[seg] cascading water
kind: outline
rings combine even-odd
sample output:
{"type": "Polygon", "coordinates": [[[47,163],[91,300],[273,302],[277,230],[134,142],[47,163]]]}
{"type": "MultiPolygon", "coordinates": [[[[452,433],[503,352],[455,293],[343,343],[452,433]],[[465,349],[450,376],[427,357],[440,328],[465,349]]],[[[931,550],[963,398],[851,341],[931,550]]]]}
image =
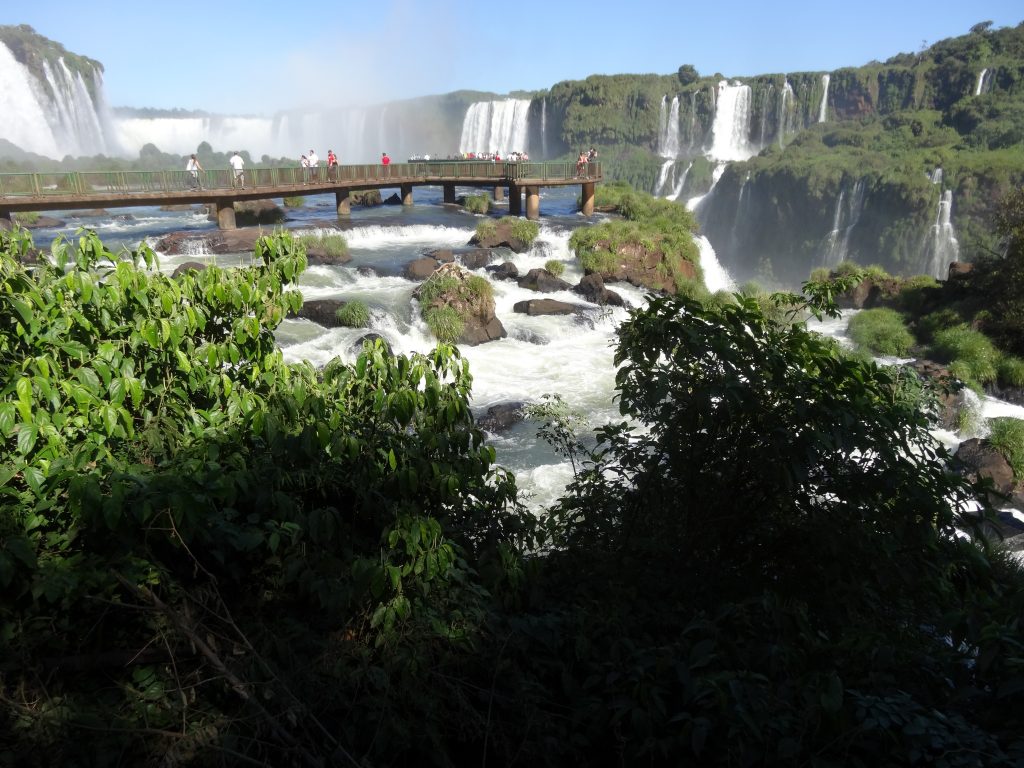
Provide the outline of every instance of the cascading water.
{"type": "Polygon", "coordinates": [[[527,151],[528,119],[530,100],[514,99],[507,99],[499,101],[477,102],[469,107],[464,118],[459,147],[459,152],[489,153],[498,152],[503,155],[513,151],[527,151]]]}
{"type": "Polygon", "coordinates": [[[853,186],[847,198],[845,188],[841,189],[837,202],[833,222],[833,227],[827,238],[822,261],[824,267],[834,268],[847,259],[851,234],[854,228],[859,222],[863,209],[866,185],[863,179],[859,179],[853,186]]]}
{"type": "Polygon", "coordinates": [[[762,104],[760,116],[760,130],[759,147],[766,147],[766,137],[769,111],[772,98],[774,91],[774,85],[770,83],[765,90],[762,99],[762,104]]]}
{"type": "Polygon", "coordinates": [[[819,109],[818,122],[821,123],[825,122],[827,118],[827,102],[830,79],[830,74],[824,74],[822,77],[822,81],[823,93],[819,109]]]}
{"type": "Polygon", "coordinates": [[[674,201],[678,200],[683,191],[688,174],[693,165],[692,160],[687,166],[683,172],[676,180],[671,193],[665,197],[674,201]]]}
{"type": "Polygon", "coordinates": [[[691,155],[693,152],[694,146],[696,139],[696,131],[697,127],[696,114],[697,109],[696,105],[697,93],[695,90],[691,95],[690,104],[690,112],[689,135],[688,151],[691,155]]]}
{"type": "Polygon", "coordinates": [[[542,153],[542,159],[547,159],[548,155],[547,135],[546,112],[546,98],[542,99],[541,118],[541,125],[540,129],[541,133],[542,153]]]}
{"type": "Polygon", "coordinates": [[[735,282],[718,260],[716,252],[708,239],[702,235],[695,238],[700,254],[700,264],[704,277],[706,289],[713,293],[720,291],[735,291],[737,287],[735,282]]]}
{"type": "Polygon", "coordinates": [[[926,239],[924,250],[924,266],[923,273],[928,274],[938,279],[943,279],[947,276],[949,264],[959,260],[959,245],[951,220],[952,196],[952,190],[947,189],[940,196],[935,224],[931,227],[926,239]]]}
{"type": "Polygon", "coordinates": [[[708,155],[711,159],[721,162],[747,160],[756,153],[749,140],[751,113],[751,87],[738,82],[731,84],[724,80],[719,83],[713,127],[713,143],[708,155]]]}
{"type": "Polygon", "coordinates": [[[988,68],[985,68],[979,73],[974,94],[976,97],[984,93],[987,83],[986,79],[989,72],[988,68]]]}
{"type": "Polygon", "coordinates": [[[663,96],[662,107],[663,118],[661,134],[659,138],[659,154],[666,158],[676,158],[679,154],[679,97],[674,96],[667,111],[665,109],[666,98],[663,96]]]}
{"type": "Polygon", "coordinates": [[[780,147],[784,146],[784,140],[787,133],[791,128],[789,111],[792,107],[793,101],[793,89],[787,78],[784,84],[780,98],[780,103],[778,115],[778,126],[777,133],[778,143],[780,147]]]}
{"type": "Polygon", "coordinates": [[[102,154],[119,154],[119,148],[109,127],[108,111],[102,96],[102,80],[98,72],[92,72],[93,84],[91,91],[81,72],[73,72],[61,57],[53,62],[42,62],[42,81],[19,61],[5,44],[0,43],[0,112],[3,116],[0,126],[0,135],[23,150],[55,158],[67,155],[80,156],[102,154]]]}

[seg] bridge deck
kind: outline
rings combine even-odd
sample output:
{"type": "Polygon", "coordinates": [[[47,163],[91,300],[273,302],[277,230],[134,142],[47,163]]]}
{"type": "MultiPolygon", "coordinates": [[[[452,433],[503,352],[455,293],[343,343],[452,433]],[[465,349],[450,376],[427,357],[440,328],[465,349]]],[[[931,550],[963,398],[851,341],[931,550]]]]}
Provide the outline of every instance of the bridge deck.
{"type": "Polygon", "coordinates": [[[231,169],[211,169],[200,173],[201,189],[194,188],[195,180],[188,171],[33,173],[0,174],[0,213],[40,210],[67,210],[84,208],[199,203],[220,203],[288,196],[397,187],[453,185],[478,187],[507,186],[514,188],[592,184],[602,180],[600,163],[589,163],[583,176],[577,175],[575,163],[516,163],[457,161],[427,161],[421,162],[362,165],[341,165],[334,168],[246,168],[244,188],[236,186],[231,169]]]}

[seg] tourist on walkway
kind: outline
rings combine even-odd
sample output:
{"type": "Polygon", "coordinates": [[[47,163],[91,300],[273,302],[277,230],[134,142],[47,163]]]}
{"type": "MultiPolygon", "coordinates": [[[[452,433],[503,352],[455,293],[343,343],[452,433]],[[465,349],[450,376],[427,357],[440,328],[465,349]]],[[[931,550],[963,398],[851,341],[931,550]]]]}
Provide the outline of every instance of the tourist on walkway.
{"type": "Polygon", "coordinates": [[[310,149],[308,157],[309,172],[311,181],[315,181],[318,180],[318,173],[319,159],[314,150],[310,149]]]}
{"type": "Polygon", "coordinates": [[[234,185],[245,189],[244,164],[244,160],[236,150],[230,158],[229,162],[234,172],[234,185]]]}
{"type": "Polygon", "coordinates": [[[337,172],[338,160],[332,149],[329,149],[327,155],[328,177],[332,181],[337,179],[337,172]]]}
{"type": "Polygon", "coordinates": [[[192,189],[202,189],[199,177],[199,172],[203,170],[203,169],[197,158],[197,154],[192,154],[186,164],[186,170],[190,173],[191,177],[190,185],[192,189]]]}
{"type": "Polygon", "coordinates": [[[389,177],[389,166],[391,161],[389,157],[386,152],[382,152],[381,162],[384,167],[384,171],[383,175],[385,178],[389,177]]]}
{"type": "Polygon", "coordinates": [[[308,157],[304,154],[301,157],[300,162],[302,178],[302,182],[304,185],[308,183],[309,163],[308,157]]]}

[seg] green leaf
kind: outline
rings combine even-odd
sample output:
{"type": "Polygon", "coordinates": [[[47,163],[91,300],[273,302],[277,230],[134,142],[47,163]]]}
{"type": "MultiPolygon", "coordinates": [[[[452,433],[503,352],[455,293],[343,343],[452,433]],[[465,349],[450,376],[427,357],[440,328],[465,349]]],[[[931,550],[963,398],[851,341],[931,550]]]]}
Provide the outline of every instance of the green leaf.
{"type": "Polygon", "coordinates": [[[13,434],[16,416],[16,408],[13,403],[5,402],[0,404],[0,436],[7,437],[13,434]]]}
{"type": "Polygon", "coordinates": [[[397,460],[393,449],[390,449],[388,456],[388,464],[392,470],[396,469],[397,465],[397,460]]]}
{"type": "Polygon", "coordinates": [[[27,455],[33,448],[37,439],[38,433],[38,428],[34,423],[26,422],[22,422],[18,428],[18,434],[17,441],[18,451],[23,455],[27,455]]]}

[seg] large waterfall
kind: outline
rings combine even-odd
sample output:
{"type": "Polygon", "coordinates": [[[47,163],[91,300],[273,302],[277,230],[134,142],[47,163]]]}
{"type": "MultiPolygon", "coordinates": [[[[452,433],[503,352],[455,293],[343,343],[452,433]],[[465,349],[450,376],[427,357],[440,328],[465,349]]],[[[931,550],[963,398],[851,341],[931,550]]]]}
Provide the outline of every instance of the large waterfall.
{"type": "Polygon", "coordinates": [[[986,90],[988,86],[991,73],[988,68],[983,68],[979,74],[974,93],[975,96],[983,94],[986,90]]]}
{"type": "Polygon", "coordinates": [[[660,112],[660,128],[658,154],[665,158],[676,158],[679,153],[679,96],[674,96],[669,107],[667,108],[667,97],[663,97],[660,112]]]}
{"type": "Polygon", "coordinates": [[[101,154],[115,154],[120,150],[110,131],[109,114],[102,95],[102,79],[98,71],[92,72],[90,84],[80,72],[72,71],[62,58],[42,62],[42,77],[38,76],[16,59],[9,48],[0,41],[0,116],[0,135],[23,150],[55,158],[101,154]]]}
{"type": "Polygon", "coordinates": [[[499,101],[476,102],[469,107],[464,118],[459,146],[459,152],[490,153],[497,152],[503,155],[513,151],[527,151],[528,119],[530,100],[516,99],[507,99],[499,101]]]}
{"type": "Polygon", "coordinates": [[[778,124],[777,133],[778,143],[780,147],[784,146],[784,141],[786,133],[792,129],[791,123],[790,112],[793,108],[794,100],[794,96],[793,89],[788,79],[784,83],[780,98],[778,117],[778,124]]]}
{"type": "Polygon", "coordinates": [[[713,125],[713,141],[711,149],[708,154],[711,159],[722,162],[727,161],[740,161],[748,159],[756,153],[756,149],[750,145],[749,137],[751,118],[751,87],[738,82],[731,84],[723,80],[718,84],[715,115],[713,125]]]}

